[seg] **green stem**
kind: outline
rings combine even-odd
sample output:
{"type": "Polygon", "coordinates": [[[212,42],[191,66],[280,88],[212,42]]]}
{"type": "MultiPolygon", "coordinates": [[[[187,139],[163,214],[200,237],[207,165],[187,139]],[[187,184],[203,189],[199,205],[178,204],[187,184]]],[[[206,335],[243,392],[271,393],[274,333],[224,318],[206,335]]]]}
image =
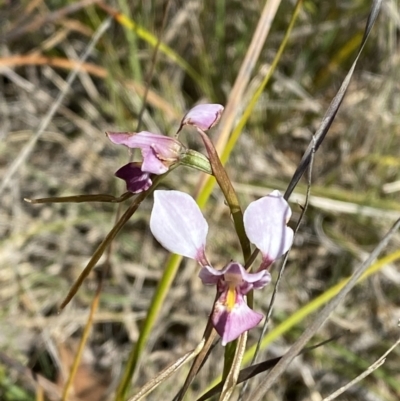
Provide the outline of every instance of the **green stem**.
{"type": "Polygon", "coordinates": [[[151,302],[150,307],[147,313],[146,318],[140,331],[140,334],[137,342],[132,349],[127,362],[123,377],[118,386],[115,401],[125,401],[130,386],[131,380],[147,342],[152,329],[158,316],[167,294],[179,267],[179,261],[181,260],[181,256],[177,255],[171,255],[168,262],[167,269],[164,270],[164,273],[156,289],[151,302]]]}

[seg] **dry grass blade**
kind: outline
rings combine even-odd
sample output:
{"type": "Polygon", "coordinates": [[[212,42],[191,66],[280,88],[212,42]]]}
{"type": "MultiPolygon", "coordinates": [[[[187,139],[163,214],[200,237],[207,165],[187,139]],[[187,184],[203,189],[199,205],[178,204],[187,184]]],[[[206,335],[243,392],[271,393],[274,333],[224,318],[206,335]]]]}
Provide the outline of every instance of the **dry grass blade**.
{"type": "Polygon", "coordinates": [[[95,313],[97,309],[99,304],[102,287],[104,280],[103,281],[104,273],[103,276],[99,283],[95,296],[91,305],[90,311],[87,323],[85,326],[79,345],[72,364],[68,378],[64,386],[61,401],[68,401],[70,398],[70,394],[72,390],[74,381],[80,364],[81,358],[85,345],[90,333],[90,328],[91,328],[95,313]]]}
{"type": "Polygon", "coordinates": [[[286,354],[272,370],[258,389],[247,398],[248,401],[259,401],[275,382],[278,378],[287,368],[292,361],[299,353],[305,345],[313,336],[317,331],[326,321],[339,304],[352,289],[362,275],[373,262],[386,247],[391,239],[396,233],[400,226],[400,218],[396,222],[376,247],[364,263],[361,264],[355,271],[348,282],[336,296],[322,309],[313,322],[292,346],[286,354]]]}
{"type": "MultiPolygon", "coordinates": [[[[261,373],[266,371],[270,369],[276,365],[282,358],[282,356],[274,358],[250,366],[239,371],[239,375],[237,380],[237,384],[247,381],[261,373]]],[[[224,383],[220,382],[215,386],[202,395],[197,401],[204,401],[221,391],[224,383]]],[[[342,335],[338,335],[315,345],[308,347],[303,349],[300,353],[301,354],[307,353],[328,343],[337,340],[342,335]]]]}
{"type": "Polygon", "coordinates": [[[0,192],[1,194],[9,183],[12,177],[19,168],[26,160],[29,156],[38,140],[51,121],[70,89],[71,85],[77,76],[80,68],[81,63],[83,63],[92,52],[96,44],[102,35],[103,35],[110,25],[110,18],[103,22],[93,36],[84,53],[77,64],[74,70],[69,75],[66,81],[66,85],[59,94],[55,102],[53,103],[44,119],[42,121],[36,132],[22,150],[18,156],[10,166],[5,174],[4,178],[0,186],[0,192]]]}
{"type": "Polygon", "coordinates": [[[80,68],[90,74],[97,77],[102,78],[106,78],[108,72],[103,68],[91,63],[79,63],[78,61],[72,60],[60,57],[50,57],[37,54],[31,54],[29,55],[17,55],[5,57],[0,57],[0,67],[15,67],[29,65],[44,65],[56,68],[71,70],[78,68],[78,64],[80,64],[80,68]]]}
{"type": "Polygon", "coordinates": [[[63,197],[54,197],[33,199],[27,198],[23,199],[27,202],[33,204],[59,203],[74,203],[95,202],[120,203],[132,197],[134,195],[128,191],[120,196],[116,197],[112,195],[104,194],[82,195],[69,196],[63,197]]]}
{"type": "Polygon", "coordinates": [[[205,342],[204,346],[201,351],[196,357],[193,363],[187,376],[184,384],[182,388],[177,395],[172,399],[175,401],[181,401],[185,395],[190,385],[197,374],[207,359],[212,348],[214,341],[217,336],[217,334],[211,323],[211,319],[209,319],[204,333],[205,342]]]}
{"type": "Polygon", "coordinates": [[[314,143],[314,138],[313,138],[303,156],[302,159],[293,176],[284,195],[285,199],[288,199],[310,163],[314,145],[316,152],[324,139],[337,113],[346,93],[359,58],[364,48],[373,26],[381,8],[382,0],[375,0],[372,4],[361,44],[355,59],[341,86],[339,90],[333,99],[327,111],[324,116],[320,125],[315,134],[315,146],[314,143]]]}
{"type": "Polygon", "coordinates": [[[246,347],[248,333],[246,330],[240,337],[237,343],[236,350],[233,361],[228,374],[225,380],[219,400],[222,401],[228,401],[230,398],[234,390],[237,383],[240,371],[241,362],[242,362],[244,354],[246,347]]]}
{"type": "Polygon", "coordinates": [[[128,401],[138,401],[142,399],[150,393],[159,385],[168,378],[185,364],[197,356],[201,352],[205,345],[205,339],[203,339],[198,345],[195,349],[187,353],[172,364],[159,373],[156,377],[143,386],[135,396],[131,397],[128,401]]]}
{"type": "Polygon", "coordinates": [[[329,396],[323,399],[323,401],[331,401],[335,399],[349,389],[349,388],[362,380],[381,366],[385,363],[387,357],[400,343],[400,337],[382,356],[367,369],[361,374],[346,385],[342,387],[333,393],[329,396]]]}

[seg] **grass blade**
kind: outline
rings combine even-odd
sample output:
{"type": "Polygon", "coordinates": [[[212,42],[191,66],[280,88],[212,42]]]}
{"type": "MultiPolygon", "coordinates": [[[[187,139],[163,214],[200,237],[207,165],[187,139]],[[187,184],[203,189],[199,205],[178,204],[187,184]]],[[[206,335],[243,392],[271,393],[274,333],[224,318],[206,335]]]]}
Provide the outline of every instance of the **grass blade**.
{"type": "Polygon", "coordinates": [[[248,334],[248,332],[244,332],[239,338],[236,344],[236,351],[228,373],[225,379],[219,400],[220,401],[228,401],[230,398],[234,390],[239,377],[240,369],[246,346],[248,334]]]}
{"type": "Polygon", "coordinates": [[[195,349],[187,353],[172,364],[161,371],[156,377],[141,388],[139,392],[129,399],[129,401],[138,401],[142,399],[152,392],[155,388],[168,378],[186,363],[196,357],[203,349],[205,345],[205,339],[203,339],[198,345],[195,349]]]}
{"type": "Polygon", "coordinates": [[[134,194],[129,192],[125,192],[125,193],[118,197],[112,195],[106,194],[80,195],[67,196],[63,197],[53,197],[33,199],[27,198],[23,199],[27,202],[33,204],[59,203],[76,203],[95,202],[116,203],[120,203],[132,197],[134,194]]]}
{"type": "Polygon", "coordinates": [[[217,334],[213,327],[210,319],[209,318],[204,334],[204,338],[206,338],[205,346],[203,348],[200,354],[198,355],[193,363],[182,387],[178,394],[174,397],[173,401],[181,401],[186,393],[195,377],[202,367],[207,359],[211,350],[212,350],[214,342],[217,336],[217,334]]]}

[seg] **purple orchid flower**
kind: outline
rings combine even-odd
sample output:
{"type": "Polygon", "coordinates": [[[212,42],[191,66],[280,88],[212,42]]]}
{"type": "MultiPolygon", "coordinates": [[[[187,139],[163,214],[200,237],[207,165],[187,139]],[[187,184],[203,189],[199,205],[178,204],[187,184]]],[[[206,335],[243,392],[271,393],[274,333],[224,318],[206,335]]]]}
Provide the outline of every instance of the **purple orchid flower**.
{"type": "Polygon", "coordinates": [[[290,248],[293,240],[293,230],[286,225],[291,214],[290,207],[278,191],[274,191],[269,195],[251,203],[246,210],[244,216],[244,222],[246,233],[250,240],[261,252],[263,256],[261,267],[257,273],[248,273],[240,263],[232,261],[222,270],[215,270],[208,261],[205,252],[205,247],[208,230],[208,225],[194,199],[187,194],[177,191],[163,191],[159,190],[154,192],[154,204],[150,220],[150,228],[153,234],[163,247],[171,252],[194,259],[202,266],[199,275],[204,285],[216,285],[218,296],[214,306],[211,318],[214,327],[221,337],[223,345],[238,338],[241,334],[256,326],[262,319],[263,315],[254,311],[248,307],[245,297],[250,290],[262,288],[270,282],[271,278],[270,274],[265,268],[282,255],[290,248]]]}
{"type": "Polygon", "coordinates": [[[142,164],[138,163],[129,163],[118,170],[115,175],[119,178],[125,180],[127,186],[127,190],[134,193],[138,193],[146,190],[152,185],[151,174],[162,175],[175,163],[179,160],[180,155],[183,145],[176,139],[162,135],[150,133],[151,132],[143,131],[138,133],[120,132],[106,132],[108,137],[114,144],[121,144],[131,148],[137,148],[141,149],[143,160],[142,164]]]}

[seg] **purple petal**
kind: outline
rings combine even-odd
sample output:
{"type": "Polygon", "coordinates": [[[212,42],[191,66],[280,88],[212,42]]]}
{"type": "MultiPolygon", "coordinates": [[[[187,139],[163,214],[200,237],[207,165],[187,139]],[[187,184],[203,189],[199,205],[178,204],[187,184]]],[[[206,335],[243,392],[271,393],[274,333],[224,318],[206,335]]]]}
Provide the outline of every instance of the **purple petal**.
{"type": "Polygon", "coordinates": [[[264,316],[250,309],[241,295],[237,293],[235,305],[231,308],[226,305],[227,291],[219,297],[214,306],[214,309],[212,315],[212,322],[215,329],[222,338],[222,344],[223,346],[239,337],[243,333],[257,326],[264,316]]]}
{"type": "Polygon", "coordinates": [[[275,190],[269,195],[251,203],[244,213],[244,224],[246,233],[249,239],[261,252],[263,256],[263,264],[265,267],[288,251],[293,241],[293,230],[286,225],[291,215],[290,207],[279,191],[275,190]]]}
{"type": "Polygon", "coordinates": [[[261,289],[271,281],[271,277],[268,271],[264,270],[254,273],[247,273],[243,266],[236,262],[230,262],[223,270],[217,270],[210,266],[204,266],[199,273],[199,277],[204,285],[214,285],[218,284],[218,288],[222,291],[227,289],[230,285],[236,287],[241,294],[244,295],[252,289],[261,289]]]}
{"type": "Polygon", "coordinates": [[[154,236],[160,243],[165,248],[171,252],[197,260],[203,266],[208,264],[205,254],[205,245],[208,229],[208,225],[194,199],[189,195],[179,191],[165,191],[159,190],[154,192],[154,204],[150,220],[150,228],[154,236]]]}
{"type": "Polygon", "coordinates": [[[148,189],[152,185],[152,181],[150,178],[150,174],[141,170],[140,164],[132,162],[125,165],[118,170],[115,174],[115,176],[121,179],[125,180],[127,191],[134,193],[139,193],[144,191],[148,189]]]}
{"type": "Polygon", "coordinates": [[[208,130],[217,124],[221,116],[224,109],[223,105],[215,104],[202,104],[194,107],[186,114],[181,123],[181,126],[186,125],[192,125],[199,128],[204,131],[208,130]]]}

